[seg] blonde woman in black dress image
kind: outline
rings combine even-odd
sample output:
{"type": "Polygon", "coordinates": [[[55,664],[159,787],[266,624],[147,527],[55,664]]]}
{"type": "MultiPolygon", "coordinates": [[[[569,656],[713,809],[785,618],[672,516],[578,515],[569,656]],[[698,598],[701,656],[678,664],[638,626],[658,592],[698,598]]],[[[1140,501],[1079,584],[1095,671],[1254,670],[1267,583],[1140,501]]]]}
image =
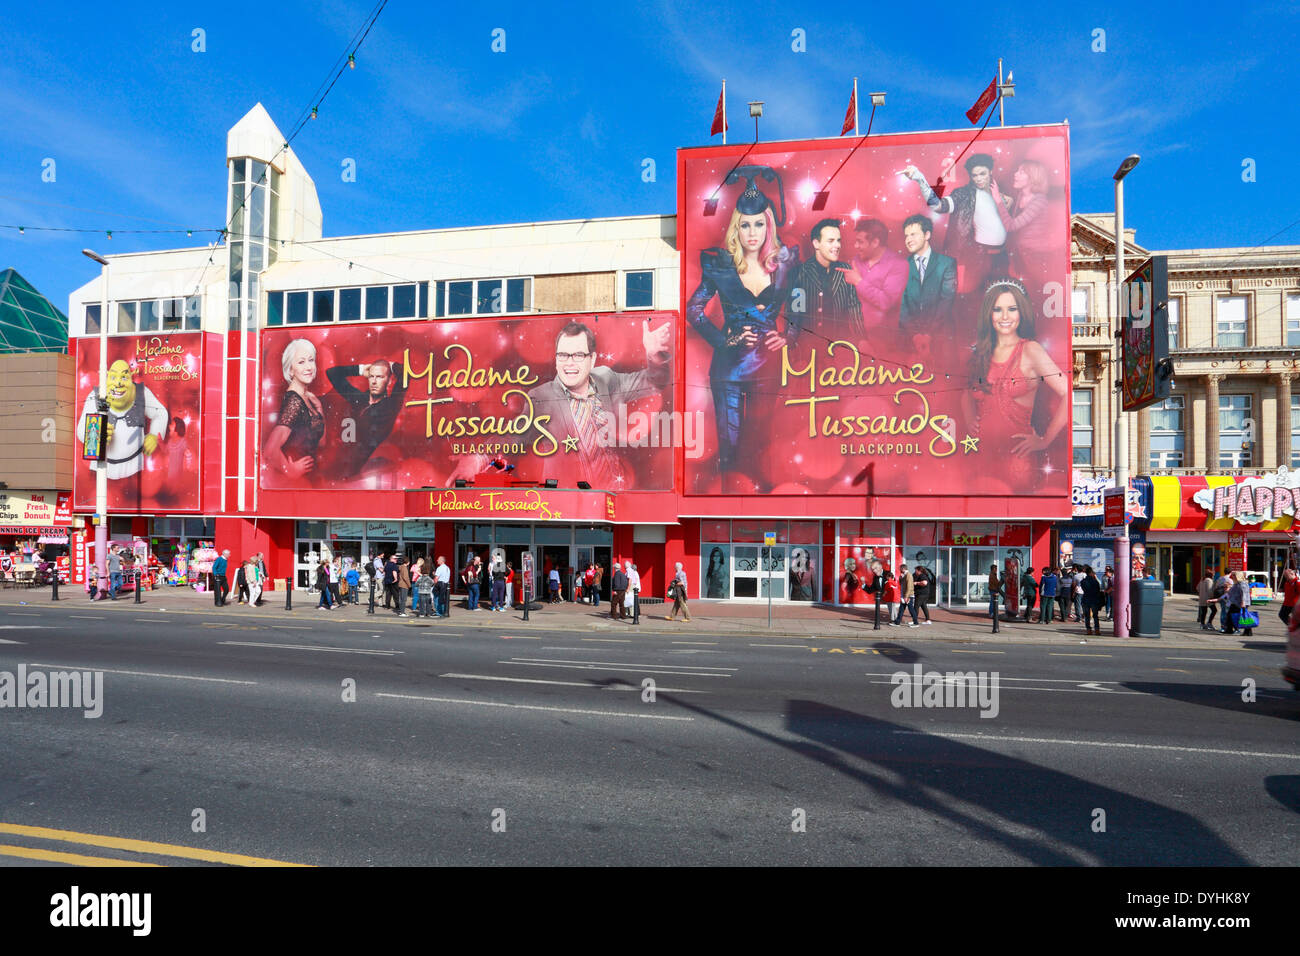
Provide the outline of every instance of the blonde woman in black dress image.
{"type": "Polygon", "coordinates": [[[282,371],[287,385],[276,424],[270,431],[264,449],[264,459],[272,471],[284,479],[284,484],[299,484],[305,479],[310,482],[315,478],[319,446],[324,437],[325,425],[322,401],[308,389],[317,377],[316,347],[307,339],[300,338],[290,341],[282,354],[282,371]]]}

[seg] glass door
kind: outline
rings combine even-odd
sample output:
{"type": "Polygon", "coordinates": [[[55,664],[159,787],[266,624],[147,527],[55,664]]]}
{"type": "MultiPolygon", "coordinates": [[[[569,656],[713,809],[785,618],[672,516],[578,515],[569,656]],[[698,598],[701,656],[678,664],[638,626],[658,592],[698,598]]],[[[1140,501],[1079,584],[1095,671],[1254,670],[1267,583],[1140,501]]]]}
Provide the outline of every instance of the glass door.
{"type": "Polygon", "coordinates": [[[949,584],[949,595],[952,606],[963,607],[967,605],[967,548],[953,548],[950,553],[951,559],[951,572],[949,584]]]}
{"type": "Polygon", "coordinates": [[[967,550],[967,595],[968,603],[975,606],[988,605],[989,600],[988,577],[990,568],[996,561],[996,550],[989,548],[972,548],[967,550]]]}
{"type": "Polygon", "coordinates": [[[757,598],[759,593],[758,584],[760,557],[760,545],[733,545],[731,560],[732,598],[757,598]]]}

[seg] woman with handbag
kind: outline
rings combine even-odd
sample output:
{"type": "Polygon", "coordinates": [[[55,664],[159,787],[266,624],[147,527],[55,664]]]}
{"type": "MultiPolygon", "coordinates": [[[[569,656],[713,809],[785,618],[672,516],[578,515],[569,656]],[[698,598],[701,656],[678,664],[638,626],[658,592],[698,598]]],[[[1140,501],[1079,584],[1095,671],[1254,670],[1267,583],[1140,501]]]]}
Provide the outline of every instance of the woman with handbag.
{"type": "Polygon", "coordinates": [[[1227,633],[1233,634],[1239,626],[1243,629],[1243,636],[1249,638],[1253,636],[1253,627],[1259,623],[1250,607],[1250,586],[1245,574],[1239,571],[1233,573],[1232,578],[1234,582],[1228,593],[1229,604],[1227,633]]]}
{"type": "Polygon", "coordinates": [[[674,621],[679,611],[683,613],[685,622],[690,622],[691,618],[687,604],[687,577],[680,562],[675,564],[676,572],[669,589],[669,595],[673,600],[673,607],[670,615],[666,616],[666,620],[674,621]]]}

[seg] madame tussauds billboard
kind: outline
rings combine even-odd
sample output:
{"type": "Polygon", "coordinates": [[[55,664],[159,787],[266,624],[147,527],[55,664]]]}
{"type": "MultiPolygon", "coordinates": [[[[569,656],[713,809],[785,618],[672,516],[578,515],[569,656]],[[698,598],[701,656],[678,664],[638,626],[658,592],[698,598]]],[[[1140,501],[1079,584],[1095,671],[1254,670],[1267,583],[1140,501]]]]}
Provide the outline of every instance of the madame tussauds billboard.
{"type": "Polygon", "coordinates": [[[1065,126],[986,131],[972,145],[970,131],[874,136],[854,152],[859,138],[680,150],[678,235],[682,253],[686,410],[704,412],[703,454],[685,461],[685,494],[791,494],[1020,496],[1068,499],[1070,488],[1070,261],[1068,140],[1065,126]]]}
{"type": "Polygon", "coordinates": [[[581,481],[606,492],[672,489],[674,446],[690,447],[698,432],[674,414],[676,322],[665,312],[345,325],[270,330],[264,333],[261,393],[261,487],[276,490],[397,490],[450,486],[456,481],[556,479],[560,487],[572,489],[581,481]]]}

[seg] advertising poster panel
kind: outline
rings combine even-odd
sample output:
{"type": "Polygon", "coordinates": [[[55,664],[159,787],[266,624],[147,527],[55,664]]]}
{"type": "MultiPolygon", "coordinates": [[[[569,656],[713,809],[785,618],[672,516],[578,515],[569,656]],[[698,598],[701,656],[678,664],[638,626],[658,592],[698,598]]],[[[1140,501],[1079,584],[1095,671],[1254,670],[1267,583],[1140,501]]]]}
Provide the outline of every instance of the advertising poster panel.
{"type": "Polygon", "coordinates": [[[196,511],[200,508],[201,373],[203,357],[203,333],[110,336],[107,341],[107,422],[103,430],[104,460],[96,462],[83,459],[88,426],[93,434],[99,381],[99,338],[77,339],[77,404],[74,503],[79,513],[96,509],[96,468],[108,470],[108,506],[113,512],[196,511]]]}
{"type": "Polygon", "coordinates": [[[854,151],[855,139],[702,148],[679,151],[679,242],[682,253],[686,412],[703,412],[704,454],[684,462],[686,494],[746,493],[1066,497],[1070,490],[1070,263],[1068,143],[1064,126],[985,131],[973,144],[968,130],[873,137],[854,151]]]}
{"type": "Polygon", "coordinates": [[[700,430],[673,412],[675,323],[668,313],[531,317],[512,320],[481,319],[280,329],[265,332],[262,351],[260,480],[262,489],[303,491],[337,489],[399,490],[453,486],[457,479],[480,485],[556,479],[560,488],[574,489],[579,481],[604,491],[668,490],[673,487],[673,446],[681,444],[689,451],[700,430]]]}

